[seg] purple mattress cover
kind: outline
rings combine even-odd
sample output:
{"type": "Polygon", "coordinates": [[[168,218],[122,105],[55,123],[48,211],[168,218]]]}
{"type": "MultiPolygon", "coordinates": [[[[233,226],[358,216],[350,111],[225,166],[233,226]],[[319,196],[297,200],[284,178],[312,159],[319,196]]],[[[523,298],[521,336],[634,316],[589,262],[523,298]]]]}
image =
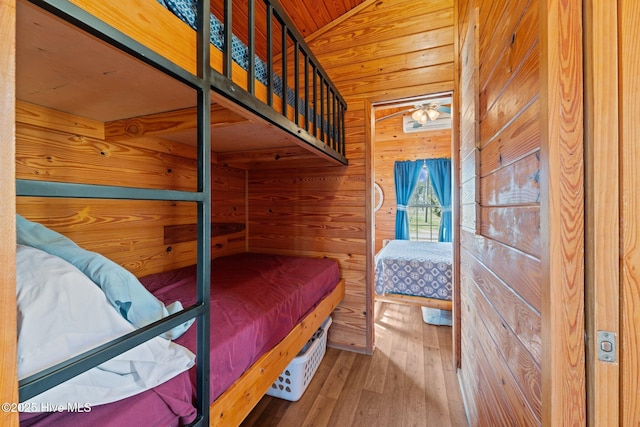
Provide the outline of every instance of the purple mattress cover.
{"type": "MultiPolygon", "coordinates": [[[[212,402],[258,359],[286,336],[296,324],[336,287],[339,280],[339,265],[330,259],[246,253],[218,258],[212,261],[211,269],[210,390],[212,402]]],[[[195,367],[159,386],[138,395],[113,403],[93,407],[90,413],[63,413],[20,414],[21,425],[28,426],[62,425],[85,426],[129,426],[152,425],[174,426],[187,424],[195,418],[196,412],[193,403],[196,371],[195,367]]],[[[191,266],[143,277],[141,281],[154,295],[167,304],[180,300],[185,308],[196,303],[196,267],[191,266]]],[[[196,352],[196,328],[195,324],[176,342],[196,352]]]]}
{"type": "Polygon", "coordinates": [[[165,426],[174,427],[183,426],[193,421],[197,413],[193,403],[193,387],[187,371],[158,386],[132,397],[104,405],[93,406],[90,412],[66,412],[20,413],[20,426],[61,426],[84,427],[109,426],[165,426]]]}
{"type": "MultiPolygon", "coordinates": [[[[246,253],[214,259],[211,266],[211,305],[210,350],[211,402],[226,389],[249,367],[260,357],[283,339],[302,318],[316,306],[318,302],[335,288],[339,280],[339,269],[336,262],[328,259],[246,253]]],[[[140,281],[161,300],[167,304],[179,299],[185,307],[195,304],[196,296],[195,266],[185,268],[146,277],[140,281]]],[[[194,325],[176,342],[196,352],[196,329],[194,325]]],[[[191,368],[191,374],[195,385],[195,368],[191,368]]]]}

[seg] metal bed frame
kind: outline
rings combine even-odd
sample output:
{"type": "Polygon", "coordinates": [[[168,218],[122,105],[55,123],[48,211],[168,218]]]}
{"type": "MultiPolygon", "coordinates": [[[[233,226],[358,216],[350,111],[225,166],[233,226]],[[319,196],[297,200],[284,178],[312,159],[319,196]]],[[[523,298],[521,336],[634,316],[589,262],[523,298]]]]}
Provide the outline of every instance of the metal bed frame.
{"type": "MultiPolygon", "coordinates": [[[[16,196],[25,196],[110,199],[183,201],[197,203],[197,303],[181,311],[22,380],[18,383],[20,401],[24,401],[193,318],[197,319],[197,366],[196,403],[198,414],[191,426],[209,425],[209,346],[209,311],[211,200],[211,185],[210,110],[212,90],[309,144],[323,149],[340,162],[346,165],[344,119],[346,104],[277,1],[265,0],[268,17],[276,17],[282,26],[283,47],[287,45],[287,37],[293,37],[296,55],[294,59],[295,87],[295,106],[289,106],[283,92],[281,114],[273,108],[273,95],[272,24],[268,18],[268,103],[264,104],[254,97],[255,66],[254,31],[250,30],[248,47],[249,53],[247,91],[232,81],[231,24],[225,26],[224,72],[220,73],[210,67],[210,0],[199,0],[198,5],[197,55],[197,75],[191,74],[165,58],[96,18],[82,9],[64,0],[29,0],[30,2],[191,87],[197,92],[197,156],[198,178],[196,191],[161,190],[115,186],[65,183],[16,179],[16,196]],[[303,124],[299,120],[300,84],[299,80],[300,64],[298,52],[302,52],[304,57],[303,70],[305,81],[309,81],[309,71],[313,70],[313,105],[320,105],[320,114],[304,114],[303,124]],[[294,122],[287,118],[287,108],[294,108],[294,122]],[[329,131],[325,132],[325,126],[318,123],[318,115],[329,124],[329,131]],[[312,128],[320,131],[320,139],[308,131],[312,128]]],[[[282,54],[282,80],[287,83],[287,53],[284,47],[282,54]]],[[[253,28],[255,0],[249,0],[249,28],[253,28]]],[[[225,22],[231,23],[231,0],[225,0],[225,22]]],[[[304,108],[309,111],[309,85],[305,84],[304,108]]]]}

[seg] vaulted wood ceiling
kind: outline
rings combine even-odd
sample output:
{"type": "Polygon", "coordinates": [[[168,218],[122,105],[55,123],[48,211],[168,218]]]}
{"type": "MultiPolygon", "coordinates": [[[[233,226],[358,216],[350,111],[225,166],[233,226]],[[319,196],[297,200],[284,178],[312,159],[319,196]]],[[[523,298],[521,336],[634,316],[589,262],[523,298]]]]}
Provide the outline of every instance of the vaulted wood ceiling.
{"type": "MultiPolygon", "coordinates": [[[[347,13],[352,9],[369,0],[328,0],[320,1],[298,0],[280,0],[280,4],[289,16],[299,32],[306,38],[318,30],[347,13]]],[[[266,9],[264,1],[256,0],[255,8],[256,53],[265,59],[266,46],[265,42],[266,22],[266,9]]],[[[233,1],[232,19],[233,23],[233,32],[247,45],[247,22],[248,0],[233,1]]],[[[224,22],[224,0],[216,0],[211,2],[211,9],[221,22],[224,22]]],[[[275,54],[280,52],[281,39],[277,36],[273,39],[275,54]]],[[[277,35],[280,30],[276,24],[274,31],[277,35]]]]}
{"type": "Polygon", "coordinates": [[[320,1],[298,0],[281,0],[280,3],[296,25],[301,34],[306,38],[322,27],[335,20],[367,0],[326,0],[320,1]]]}

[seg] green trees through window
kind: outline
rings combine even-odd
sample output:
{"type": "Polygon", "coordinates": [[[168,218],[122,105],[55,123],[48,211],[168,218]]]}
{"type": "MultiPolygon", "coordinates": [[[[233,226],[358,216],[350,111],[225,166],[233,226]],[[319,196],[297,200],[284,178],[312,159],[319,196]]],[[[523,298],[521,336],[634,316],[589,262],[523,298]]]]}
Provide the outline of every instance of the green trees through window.
{"type": "Polygon", "coordinates": [[[423,166],[420,175],[418,183],[413,193],[408,206],[407,211],[409,218],[409,224],[410,240],[415,241],[432,241],[437,242],[438,238],[441,215],[441,209],[434,192],[427,168],[423,166]]]}

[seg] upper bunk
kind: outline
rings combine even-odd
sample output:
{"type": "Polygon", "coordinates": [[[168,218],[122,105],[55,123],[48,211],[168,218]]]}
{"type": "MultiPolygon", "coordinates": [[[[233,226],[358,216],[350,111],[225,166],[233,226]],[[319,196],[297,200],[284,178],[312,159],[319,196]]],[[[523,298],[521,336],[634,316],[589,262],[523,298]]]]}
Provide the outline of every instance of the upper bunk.
{"type": "Polygon", "coordinates": [[[133,144],[163,140],[196,147],[198,136],[198,95],[188,80],[202,78],[210,80],[210,138],[213,161],[242,169],[268,167],[346,165],[344,137],[345,102],[276,0],[236,2],[217,0],[211,2],[210,29],[202,32],[209,36],[210,76],[198,76],[199,65],[197,19],[197,0],[139,0],[114,3],[91,0],[39,1],[18,1],[16,105],[17,121],[27,124],[58,128],[66,121],[71,133],[112,141],[128,141],[133,144]],[[69,20],[89,32],[82,31],[64,20],[69,20]],[[70,14],[63,20],[53,15],[70,14]]]}

